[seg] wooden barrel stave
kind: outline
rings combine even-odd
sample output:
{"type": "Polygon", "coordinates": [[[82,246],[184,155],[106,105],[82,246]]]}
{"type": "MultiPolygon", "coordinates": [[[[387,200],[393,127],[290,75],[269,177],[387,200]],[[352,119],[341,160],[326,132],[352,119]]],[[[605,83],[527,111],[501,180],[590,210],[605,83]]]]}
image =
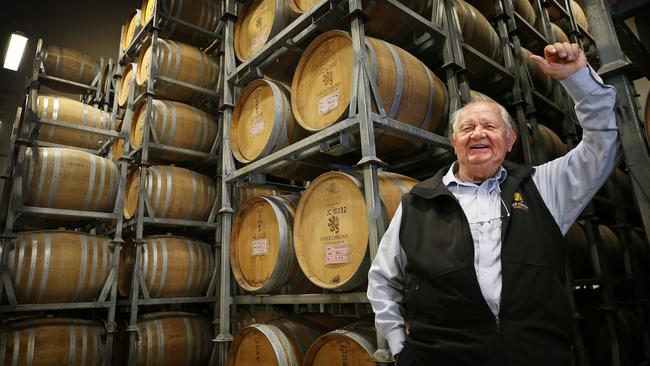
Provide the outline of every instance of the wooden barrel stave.
{"type": "Polygon", "coordinates": [[[104,345],[104,330],[99,323],[77,319],[51,318],[37,318],[12,322],[5,324],[0,332],[0,362],[4,365],[27,365],[38,366],[61,365],[86,366],[97,366],[102,365],[102,356],[104,345]]]}
{"type": "MultiPolygon", "coordinates": [[[[363,193],[362,179],[346,173],[338,172],[328,172],[315,179],[306,190],[297,208],[294,229],[294,242],[297,259],[305,275],[317,286],[332,290],[342,291],[357,288],[365,282],[369,265],[367,250],[368,235],[367,210],[363,193]]],[[[384,217],[388,224],[399,204],[402,195],[418,182],[411,178],[396,174],[381,172],[379,176],[379,187],[384,217]]]]}
{"type": "MultiPolygon", "coordinates": [[[[187,149],[205,153],[210,153],[218,133],[218,126],[216,121],[213,117],[198,109],[183,103],[165,100],[153,99],[152,104],[152,113],[151,126],[157,137],[159,144],[169,146],[187,149]]],[[[147,103],[142,103],[134,114],[130,135],[131,146],[135,149],[139,148],[142,144],[147,107],[147,103]]],[[[180,153],[161,151],[155,154],[154,159],[176,162],[194,160],[196,157],[180,153]]]]}
{"type": "MultiPolygon", "coordinates": [[[[99,72],[99,65],[91,57],[80,52],[72,49],[53,46],[47,46],[43,54],[43,66],[47,75],[90,86],[99,72]]],[[[52,80],[42,79],[41,83],[53,89],[64,92],[75,93],[80,93],[85,91],[85,89],[72,85],[67,84],[52,80]]]]}
{"type": "Polygon", "coordinates": [[[8,268],[18,303],[58,303],[96,300],[109,274],[112,257],[109,246],[110,238],[75,232],[63,231],[41,231],[16,233],[15,247],[10,248],[8,256],[8,268]]]}
{"type": "Polygon", "coordinates": [[[113,209],[119,181],[119,170],[113,161],[78,150],[63,148],[33,148],[28,150],[26,159],[27,163],[23,174],[26,180],[24,196],[26,205],[42,207],[90,211],[98,211],[107,212],[113,209]]]}
{"type": "MultiPolygon", "coordinates": [[[[140,270],[144,276],[143,278],[149,294],[153,298],[190,297],[203,295],[206,291],[215,266],[215,262],[212,248],[207,243],[178,236],[149,236],[144,239],[140,270]]],[[[127,246],[122,252],[120,267],[121,271],[118,288],[121,296],[128,296],[130,292],[133,269],[135,261],[135,246],[127,246]]]]}
{"type": "MultiPolygon", "coordinates": [[[[138,58],[138,68],[136,76],[137,85],[145,85],[151,71],[155,66],[159,75],[199,87],[211,90],[215,88],[218,75],[218,66],[215,60],[192,46],[180,42],[161,39],[157,40],[157,59],[153,61],[153,53],[151,41],[144,45],[138,58]]],[[[158,80],[154,86],[154,91],[160,99],[170,99],[185,102],[194,100],[206,94],[185,87],[158,80]]]]}
{"type": "Polygon", "coordinates": [[[180,312],[163,312],[144,315],[138,323],[137,364],[142,366],[151,365],[167,366],[186,365],[203,365],[207,364],[211,348],[210,343],[212,333],[209,322],[200,315],[180,312]]]}
{"type": "MultiPolygon", "coordinates": [[[[218,24],[220,15],[219,10],[219,4],[212,0],[186,0],[182,1],[170,0],[165,0],[161,3],[167,11],[167,14],[171,16],[193,25],[207,32],[215,32],[218,24]]],[[[160,32],[162,38],[180,41],[196,47],[206,47],[213,38],[201,31],[186,26],[180,23],[169,20],[163,17],[158,25],[160,32]]],[[[143,26],[147,24],[153,16],[157,0],[144,0],[142,6],[141,13],[142,11],[141,23],[143,26]]]]}
{"type": "MultiPolygon", "coordinates": [[[[207,220],[217,195],[216,186],[211,177],[180,167],[156,165],[148,168],[149,172],[145,180],[145,191],[150,201],[154,217],[161,218],[200,221],[207,220]]],[[[140,181],[140,170],[136,170],[128,177],[124,209],[124,214],[127,219],[134,217],[137,211],[140,181]]]]}
{"type": "MultiPolygon", "coordinates": [[[[110,130],[111,117],[110,114],[98,108],[92,106],[72,99],[59,96],[43,95],[39,95],[37,99],[37,117],[62,122],[105,130],[110,130]]],[[[79,147],[87,149],[99,149],[107,137],[87,132],[66,128],[49,125],[42,125],[38,135],[38,139],[44,141],[75,147],[79,147]]]]}

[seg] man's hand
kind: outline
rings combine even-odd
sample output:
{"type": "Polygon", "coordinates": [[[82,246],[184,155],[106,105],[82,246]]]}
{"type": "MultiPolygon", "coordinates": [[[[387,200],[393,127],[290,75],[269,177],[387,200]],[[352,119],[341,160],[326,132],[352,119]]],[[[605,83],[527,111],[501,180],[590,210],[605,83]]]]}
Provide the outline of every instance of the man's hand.
{"type": "Polygon", "coordinates": [[[586,57],[582,49],[576,44],[570,44],[566,43],[556,43],[545,47],[544,51],[545,59],[537,55],[531,55],[530,57],[541,69],[544,73],[557,80],[562,80],[570,76],[587,65],[586,57]]]}

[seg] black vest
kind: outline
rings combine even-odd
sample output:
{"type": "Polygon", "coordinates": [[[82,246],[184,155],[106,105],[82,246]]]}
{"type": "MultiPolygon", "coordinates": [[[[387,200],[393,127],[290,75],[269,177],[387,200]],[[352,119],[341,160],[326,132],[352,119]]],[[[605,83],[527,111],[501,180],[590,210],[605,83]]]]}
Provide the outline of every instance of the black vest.
{"type": "Polygon", "coordinates": [[[406,312],[411,324],[405,349],[419,360],[419,364],[448,366],[475,365],[571,365],[572,323],[570,303],[564,286],[565,272],[565,253],[561,231],[542,199],[531,177],[532,169],[503,162],[508,174],[501,186],[501,196],[510,213],[510,217],[502,219],[502,290],[499,317],[494,317],[481,292],[474,267],[474,247],[468,221],[457,200],[441,181],[447,169],[440,170],[437,175],[415,186],[402,200],[402,218],[400,232],[400,241],[407,258],[408,282],[406,292],[406,312]]]}

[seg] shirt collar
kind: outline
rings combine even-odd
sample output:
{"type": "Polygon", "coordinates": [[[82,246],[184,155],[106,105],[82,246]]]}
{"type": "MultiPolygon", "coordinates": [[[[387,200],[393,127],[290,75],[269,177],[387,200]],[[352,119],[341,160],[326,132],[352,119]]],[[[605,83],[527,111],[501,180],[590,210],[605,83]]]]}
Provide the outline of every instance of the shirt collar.
{"type": "MultiPolygon", "coordinates": [[[[452,185],[477,186],[477,184],[469,182],[464,182],[459,179],[455,174],[458,169],[458,160],[452,164],[447,172],[442,179],[443,184],[448,187],[452,185]]],[[[500,166],[494,177],[485,181],[487,182],[492,179],[496,179],[500,185],[504,182],[507,176],[507,172],[502,165],[500,166]]]]}

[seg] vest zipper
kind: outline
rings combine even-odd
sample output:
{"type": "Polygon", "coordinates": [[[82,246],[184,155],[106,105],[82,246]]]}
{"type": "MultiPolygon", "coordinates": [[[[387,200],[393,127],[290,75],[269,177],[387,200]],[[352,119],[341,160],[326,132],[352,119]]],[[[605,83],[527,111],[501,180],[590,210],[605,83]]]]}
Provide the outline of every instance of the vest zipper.
{"type": "Polygon", "coordinates": [[[499,316],[497,315],[496,317],[495,315],[496,332],[499,334],[501,334],[501,322],[499,316]]]}

